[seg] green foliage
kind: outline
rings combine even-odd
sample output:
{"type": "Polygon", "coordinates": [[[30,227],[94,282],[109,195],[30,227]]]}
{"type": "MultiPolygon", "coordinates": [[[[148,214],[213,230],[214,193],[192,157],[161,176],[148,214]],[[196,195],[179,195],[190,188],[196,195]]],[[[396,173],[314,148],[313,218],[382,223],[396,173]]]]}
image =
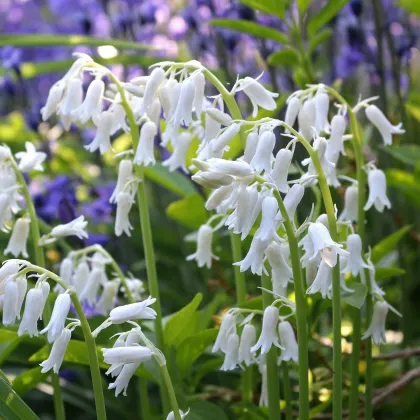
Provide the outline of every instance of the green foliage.
{"type": "Polygon", "coordinates": [[[327,40],[331,37],[333,32],[331,29],[327,28],[322,30],[309,39],[309,52],[310,56],[314,52],[316,48],[327,40]]]}
{"type": "Polygon", "coordinates": [[[409,12],[412,13],[419,15],[420,15],[420,2],[415,0],[399,0],[398,5],[399,6],[403,8],[409,12]]]}
{"type": "Polygon", "coordinates": [[[311,0],[297,0],[297,6],[300,13],[302,15],[304,14],[310,5],[311,4],[311,0]]]}
{"type": "Polygon", "coordinates": [[[350,0],[329,0],[326,5],[322,7],[321,11],[313,16],[311,18],[308,24],[308,32],[311,37],[315,36],[319,29],[320,29],[338,14],[340,11],[350,0]]]}
{"type": "Polygon", "coordinates": [[[375,278],[378,282],[379,281],[392,277],[399,276],[405,274],[405,270],[398,267],[377,267],[375,271],[375,278]]]}
{"type": "Polygon", "coordinates": [[[228,420],[228,418],[224,411],[221,408],[214,404],[206,401],[197,401],[191,404],[190,411],[188,418],[192,420],[216,420],[214,419],[223,420],[228,420]]]}
{"type": "Polygon", "coordinates": [[[418,177],[414,174],[398,169],[389,169],[385,171],[388,187],[395,187],[399,193],[403,194],[411,203],[420,208],[420,185],[418,177]]]}
{"type": "Polygon", "coordinates": [[[372,248],[371,259],[374,264],[376,264],[384,257],[393,250],[394,250],[403,237],[411,230],[412,226],[406,226],[388,236],[372,248]]]}
{"type": "Polygon", "coordinates": [[[44,381],[48,375],[41,372],[42,367],[38,366],[31,369],[26,370],[15,378],[12,383],[13,389],[20,395],[24,394],[24,393],[33,388],[39,383],[44,381]]]}
{"type": "Polygon", "coordinates": [[[420,161],[420,146],[413,144],[404,145],[389,147],[381,146],[381,150],[382,150],[389,154],[399,161],[411,166],[415,167],[420,161]]]}
{"type": "Polygon", "coordinates": [[[341,293],[341,297],[344,302],[350,305],[359,309],[363,306],[367,295],[367,288],[364,284],[360,283],[355,283],[348,287],[354,291],[350,292],[342,291],[341,293]]]}
{"type": "Polygon", "coordinates": [[[282,20],[284,20],[286,16],[285,13],[285,0],[240,0],[241,3],[246,5],[251,8],[255,9],[261,12],[269,14],[276,16],[282,20]]]}
{"type": "Polygon", "coordinates": [[[204,200],[202,196],[197,193],[189,195],[183,199],[174,202],[169,205],[166,211],[167,215],[171,218],[177,221],[187,227],[193,229],[197,229],[203,224],[207,221],[207,212],[204,206],[204,200]]]}
{"type": "Polygon", "coordinates": [[[294,49],[290,48],[285,48],[275,52],[270,55],[267,60],[269,64],[279,66],[295,66],[299,64],[299,55],[294,49]]]}

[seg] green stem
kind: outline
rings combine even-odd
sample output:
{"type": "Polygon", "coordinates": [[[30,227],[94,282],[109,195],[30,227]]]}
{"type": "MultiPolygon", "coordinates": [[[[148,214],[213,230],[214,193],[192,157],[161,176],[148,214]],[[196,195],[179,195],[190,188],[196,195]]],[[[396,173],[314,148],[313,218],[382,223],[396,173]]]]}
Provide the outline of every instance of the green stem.
{"type": "Polygon", "coordinates": [[[171,379],[166,365],[164,365],[160,367],[160,369],[164,384],[165,383],[169,398],[170,402],[170,405],[174,414],[174,416],[175,420],[182,420],[181,417],[177,400],[171,379]]]}
{"type": "MultiPolygon", "coordinates": [[[[372,342],[369,336],[365,343],[366,359],[365,386],[366,387],[365,394],[365,420],[371,420],[373,417],[373,407],[372,403],[373,393],[373,371],[372,348],[372,342]]],[[[373,308],[373,304],[372,299],[370,295],[370,289],[367,296],[366,309],[366,330],[369,326],[371,321],[373,308]]]]}
{"type": "Polygon", "coordinates": [[[349,420],[358,420],[358,399],[359,393],[358,389],[359,381],[359,369],[360,353],[361,331],[361,313],[359,309],[355,308],[351,308],[352,314],[353,329],[352,338],[352,348],[351,361],[350,382],[349,409],[349,420]]]}
{"type": "MultiPolygon", "coordinates": [[[[273,345],[266,356],[267,381],[268,397],[268,402],[269,420],[279,420],[281,417],[279,400],[280,400],[279,380],[278,376],[277,355],[277,348],[273,345]]],[[[273,296],[269,293],[263,290],[262,294],[263,300],[263,307],[266,308],[273,302],[273,296]]],[[[262,286],[266,289],[270,290],[272,288],[271,279],[267,275],[263,274],[262,277],[262,286]]]]}
{"type": "Polygon", "coordinates": [[[293,416],[292,415],[292,394],[291,390],[289,372],[289,368],[286,362],[282,362],[283,377],[284,397],[286,404],[286,420],[292,420],[293,416]]]}
{"type": "Polygon", "coordinates": [[[140,411],[142,420],[148,420],[152,418],[150,408],[150,403],[148,394],[147,383],[145,379],[141,377],[138,377],[137,381],[138,383],[140,395],[140,411]]]}
{"type": "Polygon", "coordinates": [[[59,383],[60,378],[58,374],[52,373],[51,376],[51,382],[53,389],[53,395],[55,415],[55,419],[58,420],[65,420],[66,416],[65,417],[64,403],[61,392],[60,381],[59,383]]]}

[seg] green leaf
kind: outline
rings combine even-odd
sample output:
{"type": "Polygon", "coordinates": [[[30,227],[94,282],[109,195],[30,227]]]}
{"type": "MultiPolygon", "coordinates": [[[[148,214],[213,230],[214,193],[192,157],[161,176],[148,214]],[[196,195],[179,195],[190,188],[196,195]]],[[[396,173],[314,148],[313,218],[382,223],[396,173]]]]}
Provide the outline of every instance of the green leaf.
{"type": "Polygon", "coordinates": [[[116,48],[138,50],[148,50],[157,49],[148,45],[122,40],[114,39],[98,38],[94,37],[77,35],[25,34],[5,34],[0,36],[0,46],[12,46],[37,47],[52,46],[77,46],[81,45],[94,46],[105,46],[110,45],[116,48]]]}
{"type": "Polygon", "coordinates": [[[12,341],[18,338],[17,332],[15,331],[9,330],[4,328],[0,328],[0,343],[3,343],[12,341]]]}
{"type": "Polygon", "coordinates": [[[240,32],[249,34],[259,38],[267,39],[276,41],[283,44],[289,44],[288,36],[280,32],[275,29],[261,25],[251,21],[235,19],[214,19],[208,22],[215,26],[229,29],[240,32]]]}
{"type": "Polygon", "coordinates": [[[194,335],[186,338],[177,349],[176,360],[176,365],[182,375],[186,375],[191,367],[194,363],[202,354],[209,346],[213,344],[218,334],[218,330],[214,328],[215,329],[208,329],[201,331],[194,335]]]}
{"type": "Polygon", "coordinates": [[[19,396],[4,379],[0,376],[0,418],[11,420],[19,420],[23,419],[28,420],[35,420],[40,419],[19,396]]]}
{"type": "Polygon", "coordinates": [[[277,16],[282,20],[286,19],[285,18],[285,2],[282,0],[238,0],[243,4],[247,5],[249,7],[264,13],[277,16]]]}
{"type": "Polygon", "coordinates": [[[393,250],[394,250],[400,241],[413,227],[409,225],[402,228],[388,236],[372,248],[371,259],[374,264],[376,264],[385,256],[393,250]]]}
{"type": "Polygon", "coordinates": [[[166,323],[164,327],[164,335],[165,341],[168,346],[176,348],[180,346],[183,340],[195,333],[197,322],[196,312],[204,296],[199,292],[190,303],[179,311],[172,315],[166,323]]]}
{"type": "Polygon", "coordinates": [[[367,295],[367,288],[364,284],[360,283],[352,284],[349,288],[353,289],[353,292],[349,292],[343,291],[341,293],[341,297],[343,301],[350,305],[359,309],[363,306],[365,300],[367,295]]]}
{"type": "Polygon", "coordinates": [[[407,11],[415,14],[420,15],[420,2],[417,0],[400,0],[398,4],[399,6],[403,8],[407,11]]]}
{"type": "Polygon", "coordinates": [[[302,15],[303,15],[308,8],[311,3],[311,0],[297,0],[297,4],[298,10],[301,16],[302,15]]]}
{"type": "Polygon", "coordinates": [[[171,218],[177,221],[187,227],[194,229],[198,229],[202,224],[206,223],[207,219],[207,212],[204,206],[204,200],[200,194],[194,193],[181,200],[176,201],[172,203],[168,206],[166,210],[166,214],[171,218]]]}
{"type": "Polygon", "coordinates": [[[331,29],[327,28],[319,32],[310,39],[309,46],[309,53],[311,56],[317,47],[331,37],[333,31],[331,29]]]}
{"type": "Polygon", "coordinates": [[[156,165],[145,167],[144,169],[144,173],[147,178],[169,190],[183,197],[185,197],[195,192],[195,189],[192,183],[189,179],[178,172],[171,173],[167,168],[159,163],[154,164],[156,165]]]}
{"type": "Polygon", "coordinates": [[[254,309],[261,310],[263,309],[262,296],[260,296],[250,299],[243,303],[239,305],[240,308],[247,309],[254,309]]]}
{"type": "Polygon", "coordinates": [[[48,375],[40,372],[42,368],[40,366],[33,368],[25,371],[19,375],[13,380],[12,385],[13,389],[20,395],[24,394],[24,393],[33,388],[39,383],[45,380],[48,375]]]}
{"type": "Polygon", "coordinates": [[[420,106],[417,104],[408,103],[405,105],[408,112],[415,118],[419,121],[420,121],[420,106]]]}
{"type": "Polygon", "coordinates": [[[207,328],[214,314],[216,314],[221,305],[225,303],[227,299],[227,295],[224,293],[217,293],[213,298],[200,312],[200,329],[207,328]]]}
{"type": "Polygon", "coordinates": [[[299,57],[297,53],[294,49],[290,48],[286,48],[270,54],[267,60],[268,64],[278,66],[295,66],[299,64],[299,57]]]}
{"type": "Polygon", "coordinates": [[[391,277],[399,276],[405,274],[405,270],[398,267],[377,267],[375,270],[375,279],[376,281],[380,281],[391,277]]]}
{"type": "Polygon", "coordinates": [[[413,144],[411,145],[404,145],[391,147],[381,146],[381,150],[382,150],[389,154],[398,160],[402,162],[415,167],[416,165],[420,163],[420,146],[413,144]]]}
{"type": "Polygon", "coordinates": [[[402,194],[411,202],[416,206],[420,207],[420,184],[412,173],[407,172],[397,169],[389,169],[385,171],[388,187],[395,187],[397,192],[402,194]]]}
{"type": "Polygon", "coordinates": [[[190,407],[190,411],[188,415],[188,420],[227,420],[229,419],[226,413],[218,406],[212,403],[205,401],[197,401],[192,403],[190,407]]]}
{"type": "Polygon", "coordinates": [[[308,24],[308,32],[310,37],[315,36],[316,32],[335,17],[340,11],[350,0],[329,0],[326,5],[322,7],[321,11],[313,15],[308,24]]]}

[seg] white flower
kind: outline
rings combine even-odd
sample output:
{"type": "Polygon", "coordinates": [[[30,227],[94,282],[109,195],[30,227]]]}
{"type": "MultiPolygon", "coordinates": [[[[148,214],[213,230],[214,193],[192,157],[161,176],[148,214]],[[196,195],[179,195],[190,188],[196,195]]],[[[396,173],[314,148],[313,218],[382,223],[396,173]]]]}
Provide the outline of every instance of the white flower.
{"type": "Polygon", "coordinates": [[[346,128],[346,121],[343,115],[338,114],[333,117],[331,123],[331,131],[329,140],[327,146],[326,156],[329,161],[336,163],[338,160],[340,153],[345,156],[346,155],[344,147],[344,135],[346,128]]]}
{"type": "Polygon", "coordinates": [[[226,348],[224,349],[225,355],[224,363],[220,369],[224,371],[234,370],[239,363],[238,353],[239,345],[239,336],[235,333],[233,333],[228,336],[227,341],[226,348]]]}
{"type": "Polygon", "coordinates": [[[206,113],[208,113],[212,119],[225,126],[229,126],[231,125],[233,121],[231,116],[218,109],[213,107],[210,107],[206,109],[206,113]]]}
{"type": "Polygon", "coordinates": [[[342,273],[351,272],[353,276],[357,276],[363,268],[370,268],[363,260],[362,255],[362,242],[360,236],[357,234],[350,234],[347,239],[347,250],[349,254],[347,258],[347,265],[342,268],[342,273]]]}
{"type": "Polygon", "coordinates": [[[97,121],[97,129],[96,134],[93,141],[88,145],[84,148],[90,152],[93,152],[99,149],[101,155],[103,154],[111,149],[111,139],[110,139],[113,122],[113,112],[108,110],[103,112],[98,116],[97,121]]]}
{"type": "Polygon", "coordinates": [[[255,345],[256,341],[256,328],[251,324],[246,324],[243,329],[241,336],[238,353],[238,362],[240,363],[244,362],[246,366],[250,366],[253,361],[253,355],[250,349],[255,345]]]}
{"type": "Polygon", "coordinates": [[[354,184],[348,187],[345,192],[344,199],[344,206],[343,210],[338,219],[338,221],[356,221],[358,217],[358,186],[354,184]]]}
{"type": "Polygon", "coordinates": [[[138,367],[139,367],[140,363],[127,363],[129,364],[124,364],[115,381],[109,385],[108,389],[115,389],[115,396],[116,398],[122,391],[124,396],[128,395],[126,392],[130,381],[138,367]]]}
{"type": "Polygon", "coordinates": [[[18,276],[15,281],[18,289],[17,311],[17,319],[21,320],[20,319],[20,316],[21,310],[23,303],[27,290],[27,281],[26,276],[18,276]]]}
{"type": "Polygon", "coordinates": [[[387,188],[385,175],[383,171],[378,169],[374,169],[368,172],[368,177],[369,193],[368,200],[364,208],[365,211],[369,210],[374,204],[377,211],[382,212],[385,207],[389,209],[391,208],[391,204],[386,194],[386,188],[387,188]]]}
{"type": "Polygon", "coordinates": [[[262,209],[262,205],[263,201],[270,193],[269,191],[260,192],[255,188],[257,192],[256,197],[255,195],[251,196],[252,200],[250,204],[250,209],[244,226],[242,230],[241,240],[243,240],[247,237],[259,215],[262,209]]]}
{"type": "Polygon", "coordinates": [[[29,290],[26,296],[26,299],[24,311],[21,322],[19,326],[18,332],[18,336],[21,336],[27,331],[30,337],[38,336],[37,323],[38,319],[40,318],[44,308],[43,293],[42,289],[40,287],[36,287],[29,290]]]}
{"type": "Polygon", "coordinates": [[[96,266],[92,265],[92,269],[89,273],[88,277],[83,279],[84,286],[81,291],[79,297],[80,301],[86,300],[90,305],[94,305],[96,301],[98,292],[101,284],[105,284],[106,280],[106,275],[104,266],[98,265],[96,266]]]}
{"type": "Polygon", "coordinates": [[[211,142],[212,150],[213,154],[224,150],[225,148],[235,136],[239,133],[241,126],[241,125],[237,123],[232,123],[234,124],[229,125],[220,135],[213,140],[211,142]]]}
{"type": "MultiPolygon", "coordinates": [[[[88,222],[84,220],[84,216],[83,215],[66,224],[56,226],[52,229],[50,234],[53,238],[57,238],[69,236],[76,236],[80,239],[86,238],[89,236],[85,230],[86,226],[87,226],[88,222]]],[[[41,243],[42,245],[42,238],[41,243]]]]}
{"type": "Polygon", "coordinates": [[[82,104],[71,112],[71,115],[74,120],[78,120],[81,124],[85,124],[91,119],[95,122],[102,110],[102,101],[104,94],[105,86],[102,80],[95,79],[88,87],[85,99],[82,104]]]}
{"type": "Polygon", "coordinates": [[[60,270],[59,274],[62,281],[68,285],[72,284],[73,264],[73,260],[68,257],[63,259],[60,265],[60,270]]]}
{"type": "Polygon", "coordinates": [[[103,288],[102,295],[97,303],[97,307],[102,309],[102,310],[106,315],[113,309],[115,305],[115,301],[120,283],[119,279],[114,280],[106,282],[103,288]]]}
{"type": "Polygon", "coordinates": [[[262,241],[263,242],[267,242],[273,239],[280,240],[279,236],[277,235],[276,228],[277,223],[276,220],[276,216],[278,212],[278,204],[276,198],[271,196],[267,196],[262,203],[262,214],[261,223],[259,228],[256,232],[254,238],[262,241]]]}
{"type": "Polygon", "coordinates": [[[41,332],[41,334],[48,332],[48,342],[50,343],[54,341],[59,337],[61,333],[64,328],[65,323],[70,307],[71,303],[71,299],[69,293],[63,293],[57,297],[54,306],[52,313],[51,318],[48,324],[41,332]]]}
{"type": "Polygon", "coordinates": [[[155,164],[154,149],[154,139],[157,133],[157,127],[155,123],[151,121],[147,121],[141,128],[139,141],[136,152],[133,162],[135,165],[146,166],[150,164],[155,164]]]}
{"type": "Polygon", "coordinates": [[[369,257],[368,262],[369,276],[368,280],[370,284],[370,288],[371,292],[372,295],[380,297],[385,295],[385,293],[379,286],[376,281],[376,269],[369,257]]]}
{"type": "Polygon", "coordinates": [[[0,163],[4,163],[5,161],[11,157],[11,151],[9,147],[7,146],[0,146],[0,163]]]}
{"type": "Polygon", "coordinates": [[[329,97],[322,86],[317,90],[314,100],[315,101],[316,113],[315,128],[319,133],[324,130],[328,122],[329,101],[329,97]]]}
{"type": "Polygon", "coordinates": [[[89,276],[90,271],[88,263],[84,260],[82,260],[76,267],[73,279],[73,284],[76,290],[77,296],[78,294],[79,298],[85,286],[87,280],[89,276]]]}
{"type": "Polygon", "coordinates": [[[263,319],[262,324],[262,331],[260,336],[256,344],[250,350],[254,353],[261,348],[261,354],[265,354],[269,352],[273,344],[277,347],[281,349],[283,348],[278,341],[277,334],[277,325],[279,320],[279,316],[278,309],[273,306],[268,306],[264,311],[263,319]]]}
{"type": "Polygon", "coordinates": [[[141,363],[148,360],[152,357],[152,353],[150,349],[146,347],[137,345],[132,345],[134,346],[116,347],[109,349],[102,348],[104,359],[104,363],[112,365],[123,365],[131,363],[141,363]]]}
{"type": "Polygon", "coordinates": [[[19,271],[19,264],[12,260],[10,261],[6,261],[0,268],[0,294],[4,293],[4,292],[3,288],[7,279],[12,276],[15,277],[15,276],[19,271]]]}
{"type": "Polygon", "coordinates": [[[113,324],[121,324],[126,322],[130,320],[142,319],[153,320],[156,318],[156,311],[148,306],[153,304],[157,299],[149,297],[146,300],[139,302],[125,305],[117,307],[111,310],[109,318],[113,324]]]}
{"type": "Polygon", "coordinates": [[[193,80],[195,87],[195,94],[193,103],[193,107],[197,118],[201,118],[200,117],[203,111],[203,107],[205,100],[205,77],[202,72],[199,72],[193,79],[193,80]]]}
{"type": "Polygon", "coordinates": [[[59,336],[54,342],[48,359],[41,363],[42,368],[41,373],[45,373],[52,369],[53,369],[54,373],[58,374],[63,361],[66,350],[69,342],[71,338],[71,331],[65,327],[61,332],[59,336]]]}
{"type": "Polygon", "coordinates": [[[42,120],[45,121],[49,119],[53,113],[55,113],[60,102],[64,94],[64,90],[66,86],[64,81],[61,80],[56,83],[50,88],[47,100],[45,106],[41,108],[41,112],[42,120]]]}
{"type": "Polygon", "coordinates": [[[20,160],[19,165],[19,169],[23,172],[28,172],[32,170],[37,170],[42,172],[44,169],[42,165],[47,156],[45,152],[37,152],[35,147],[30,141],[25,143],[26,152],[19,152],[15,154],[16,158],[20,160]]]}
{"type": "Polygon", "coordinates": [[[158,94],[160,103],[162,107],[165,118],[168,120],[171,118],[171,110],[174,111],[178,100],[180,91],[179,87],[174,88],[179,85],[178,81],[174,79],[169,79],[164,82],[159,89],[158,94]],[[179,95],[173,95],[176,91],[179,95]]]}
{"type": "MultiPolygon", "coordinates": [[[[111,375],[111,377],[115,377],[118,376],[121,371],[123,367],[123,365],[118,363],[118,364],[111,365],[107,371],[104,373],[107,375],[111,375]]],[[[120,333],[116,336],[118,337],[113,346],[113,348],[124,347],[126,343],[126,339],[128,335],[128,333],[120,333]]]]}
{"type": "Polygon", "coordinates": [[[289,168],[293,155],[291,151],[287,149],[281,149],[276,156],[274,165],[273,170],[271,176],[278,190],[283,193],[287,193],[290,189],[287,181],[289,168]]]}
{"type": "Polygon", "coordinates": [[[3,325],[7,326],[14,324],[18,315],[18,287],[16,283],[13,279],[9,279],[6,283],[4,289],[3,313],[2,320],[3,325]]]}
{"type": "MultiPolygon", "coordinates": [[[[118,170],[118,174],[117,183],[115,188],[110,198],[110,203],[116,203],[118,195],[123,191],[124,191],[129,182],[134,179],[133,174],[133,164],[131,160],[125,159],[120,162],[118,170]]],[[[129,189],[131,195],[133,195],[132,189],[129,189]]]]}
{"type": "Polygon", "coordinates": [[[389,308],[387,302],[383,301],[378,301],[375,305],[373,311],[371,323],[369,327],[361,339],[365,339],[371,337],[374,344],[378,345],[387,343],[386,342],[385,328],[386,318],[389,308]]]}
{"type": "Polygon", "coordinates": [[[228,312],[223,316],[220,328],[214,346],[213,344],[212,352],[214,353],[221,349],[224,353],[227,345],[228,335],[236,333],[236,320],[234,315],[228,312]]]}
{"type": "Polygon", "coordinates": [[[268,407],[268,382],[267,371],[267,367],[266,363],[260,363],[259,368],[259,370],[262,376],[261,395],[260,394],[259,406],[262,407],[268,407]]]}
{"type": "Polygon", "coordinates": [[[232,265],[237,265],[240,267],[240,271],[243,272],[250,268],[250,269],[253,274],[262,275],[264,257],[264,253],[268,246],[270,241],[263,241],[259,239],[254,236],[249,250],[247,254],[243,260],[239,262],[236,262],[232,265]]]}
{"type": "Polygon", "coordinates": [[[130,193],[124,192],[119,193],[117,201],[116,217],[115,222],[115,236],[121,236],[124,232],[127,236],[131,236],[131,231],[133,228],[130,222],[129,218],[129,214],[132,206],[134,202],[133,198],[130,193]]]}
{"type": "MultiPolygon", "coordinates": [[[[292,220],[293,222],[297,207],[301,201],[304,195],[305,189],[302,185],[298,184],[294,184],[290,190],[287,194],[284,199],[284,205],[288,215],[291,222],[292,220]]],[[[277,217],[280,222],[285,220],[280,213],[277,217]]]]}
{"type": "Polygon", "coordinates": [[[204,137],[205,143],[209,143],[214,139],[215,139],[219,132],[221,127],[221,123],[211,117],[211,114],[208,112],[206,112],[205,117],[205,130],[204,137]]]}
{"type": "Polygon", "coordinates": [[[392,134],[402,134],[406,132],[402,127],[402,123],[395,126],[390,123],[380,109],[374,105],[369,105],[366,109],[366,116],[370,121],[379,131],[382,137],[383,141],[385,145],[392,145],[392,134]]]}
{"type": "Polygon", "coordinates": [[[13,196],[9,193],[0,193],[0,227],[4,232],[8,232],[8,227],[5,225],[12,220],[12,212],[11,205],[12,207],[13,196]]]}
{"type": "Polygon", "coordinates": [[[206,202],[205,207],[208,211],[213,210],[220,206],[224,200],[225,200],[232,194],[233,188],[232,183],[231,185],[225,186],[220,187],[214,190],[209,197],[206,202]]]}
{"type": "MultiPolygon", "coordinates": [[[[145,292],[144,283],[142,280],[134,278],[126,278],[125,281],[127,287],[134,301],[142,300],[141,299],[144,292],[145,292]]],[[[124,285],[122,285],[121,290],[124,294],[126,298],[128,295],[124,285]]]]}
{"type": "Polygon", "coordinates": [[[295,335],[293,329],[291,325],[288,321],[284,321],[279,323],[278,327],[280,342],[284,348],[281,353],[279,360],[282,361],[287,361],[292,360],[298,363],[298,346],[295,335]]]}
{"type": "Polygon", "coordinates": [[[197,159],[193,159],[194,165],[198,167],[201,165],[201,169],[210,171],[214,173],[228,175],[233,176],[239,178],[244,178],[251,181],[255,173],[250,165],[246,162],[237,160],[233,161],[217,158],[212,158],[204,162],[200,161],[197,159]]]}
{"type": "Polygon", "coordinates": [[[313,135],[313,131],[312,127],[316,126],[315,125],[316,119],[316,107],[314,99],[307,99],[300,108],[298,116],[299,131],[302,136],[308,141],[312,141],[313,135]]]}
{"type": "Polygon", "coordinates": [[[276,110],[276,101],[272,98],[276,98],[280,95],[269,91],[256,80],[250,77],[246,77],[240,81],[238,90],[243,90],[245,94],[249,97],[253,106],[253,111],[252,116],[256,118],[258,111],[258,107],[268,110],[276,110]]]}
{"type": "MultiPolygon", "coordinates": [[[[300,108],[300,99],[296,96],[290,96],[287,100],[287,107],[284,122],[290,126],[293,127],[298,116],[300,108]]],[[[285,132],[288,133],[288,131],[286,128],[285,132]]]]}
{"type": "MultiPolygon", "coordinates": [[[[166,418],[166,420],[175,420],[175,416],[173,411],[171,411],[166,418]]],[[[180,415],[182,420],[188,415],[189,411],[189,410],[186,412],[181,411],[183,410],[179,410],[180,415]]]]}
{"type": "Polygon", "coordinates": [[[274,133],[270,131],[265,131],[259,136],[259,140],[257,146],[256,151],[250,163],[250,164],[255,170],[257,174],[261,174],[263,171],[270,175],[272,170],[271,161],[273,156],[272,154],[276,141],[274,133]]]}
{"type": "Polygon", "coordinates": [[[193,137],[191,133],[187,132],[182,132],[177,136],[172,155],[166,160],[162,163],[164,167],[167,166],[170,172],[173,172],[179,168],[180,168],[186,173],[188,173],[188,168],[187,170],[186,163],[187,153],[191,144],[193,137]]]}
{"type": "Polygon", "coordinates": [[[248,223],[249,219],[252,214],[254,206],[258,199],[259,194],[257,189],[253,185],[245,188],[243,187],[240,192],[237,200],[236,207],[233,213],[231,213],[225,223],[226,227],[227,225],[229,229],[233,229],[234,234],[241,234],[245,229],[248,223]]]}
{"type": "Polygon", "coordinates": [[[162,86],[165,80],[165,73],[163,69],[159,68],[155,68],[151,73],[147,79],[147,81],[143,97],[143,112],[148,112],[154,101],[157,95],[159,87],[162,86]]]}
{"type": "Polygon", "coordinates": [[[192,122],[192,112],[194,103],[195,91],[195,84],[190,80],[188,79],[181,83],[181,90],[178,102],[175,111],[170,120],[169,123],[174,126],[179,126],[181,123],[188,127],[192,122]]]}
{"type": "Polygon", "coordinates": [[[214,189],[219,187],[224,186],[230,185],[234,181],[234,177],[221,173],[215,172],[211,172],[199,171],[191,177],[193,181],[205,187],[214,189]]]}
{"type": "Polygon", "coordinates": [[[276,242],[272,242],[268,247],[265,252],[266,255],[272,269],[271,279],[273,286],[273,291],[276,293],[283,290],[293,278],[292,270],[287,261],[289,257],[290,251],[289,247],[287,243],[283,244],[279,244],[276,242]]]}
{"type": "Polygon", "coordinates": [[[30,219],[26,217],[18,219],[15,224],[10,238],[7,246],[4,251],[4,255],[11,254],[15,257],[18,257],[21,253],[24,258],[28,258],[27,247],[26,247],[29,231],[30,219]]]}
{"type": "Polygon", "coordinates": [[[306,294],[314,294],[320,292],[323,298],[331,299],[332,293],[331,295],[332,275],[332,267],[322,260],[318,269],[317,274],[311,286],[307,289],[306,294]]]}
{"type": "Polygon", "coordinates": [[[81,79],[76,78],[68,81],[66,88],[66,92],[62,102],[57,111],[65,130],[68,131],[70,128],[72,121],[73,121],[72,112],[79,107],[80,107],[83,101],[83,84],[81,79]]]}
{"type": "Polygon", "coordinates": [[[197,244],[197,251],[194,253],[186,257],[186,261],[196,260],[197,264],[200,268],[204,266],[211,268],[212,263],[212,259],[217,259],[219,258],[212,253],[212,247],[213,229],[209,226],[204,224],[200,227],[198,231],[197,244]]]}
{"type": "Polygon", "coordinates": [[[50,286],[48,282],[44,280],[44,281],[41,282],[39,286],[41,288],[42,294],[42,299],[40,304],[41,308],[42,308],[40,313],[39,314],[39,319],[42,319],[43,311],[44,308],[48,297],[50,292],[50,286]]]}
{"type": "Polygon", "coordinates": [[[245,162],[250,163],[256,152],[257,147],[259,139],[259,136],[257,132],[253,131],[252,131],[247,136],[245,149],[243,159],[245,162]]]}

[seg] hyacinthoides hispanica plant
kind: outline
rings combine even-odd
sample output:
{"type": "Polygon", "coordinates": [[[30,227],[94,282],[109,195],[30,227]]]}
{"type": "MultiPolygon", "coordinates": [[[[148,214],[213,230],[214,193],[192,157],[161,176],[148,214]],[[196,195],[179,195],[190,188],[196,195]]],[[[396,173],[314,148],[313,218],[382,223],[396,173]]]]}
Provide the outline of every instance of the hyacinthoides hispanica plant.
{"type": "MultiPolygon", "coordinates": [[[[205,207],[216,213],[197,231],[197,251],[186,259],[196,261],[199,267],[210,267],[215,256],[212,251],[212,237],[226,225],[230,231],[238,305],[225,313],[212,352],[224,352],[223,372],[243,368],[242,394],[244,401],[252,403],[254,392],[252,366],[258,366],[261,381],[260,405],[268,407],[269,419],[280,419],[279,371],[283,373],[287,419],[293,415],[289,377],[290,363],[296,363],[299,374],[299,419],[309,419],[308,344],[311,321],[308,317],[312,298],[331,300],[333,319],[333,419],[342,419],[341,294],[353,294],[356,283],[368,290],[366,302],[366,333],[361,337],[361,311],[355,316],[349,409],[352,419],[358,412],[358,371],[360,340],[371,337],[375,345],[384,342],[385,319],[390,306],[384,299],[385,292],[375,282],[375,268],[366,249],[364,213],[373,206],[380,212],[391,206],[386,194],[385,174],[371,162],[365,162],[357,119],[362,110],[379,131],[386,145],[391,143],[392,135],[404,132],[400,126],[392,126],[370,98],[351,106],[333,89],[324,85],[312,85],[289,96],[285,121],[272,118],[257,118],[259,108],[274,111],[276,94],[268,91],[256,80],[248,77],[236,80],[230,91],[207,69],[195,60],[185,63],[164,62],[154,66],[150,75],[124,82],[86,55],[80,53],[68,73],[52,87],[42,114],[44,121],[56,113],[66,130],[73,123],[93,122],[97,129],[96,136],[86,148],[92,152],[112,152],[111,135],[122,130],[132,135],[132,148],[114,157],[120,159],[117,184],[111,199],[117,206],[115,235],[132,234],[129,214],[137,195],[149,286],[151,297],[141,300],[136,279],[126,279],[118,265],[102,247],[95,246],[71,252],[60,264],[60,277],[44,268],[42,259],[36,258],[37,266],[24,260],[9,260],[0,271],[3,299],[3,324],[12,326],[18,318],[26,295],[25,309],[19,328],[20,333],[38,334],[36,322],[41,316],[49,290],[48,279],[56,282],[58,294],[49,324],[42,331],[53,345],[50,356],[42,365],[44,371],[53,368],[57,374],[74,328],[82,326],[89,355],[98,418],[106,418],[98,360],[95,347],[95,337],[112,324],[129,324],[132,329],[119,335],[111,349],[103,349],[104,361],[112,366],[106,373],[117,379],[108,386],[118,394],[125,391],[139,364],[154,357],[161,370],[161,395],[164,413],[169,418],[181,419],[189,414],[180,410],[166,364],[159,293],[143,168],[155,164],[154,144],[162,112],[167,124],[161,135],[162,146],[170,146],[174,153],[163,163],[171,172],[179,169],[193,174],[192,179],[210,192],[205,207]],[[299,224],[297,209],[308,187],[319,188],[326,214],[311,213],[299,224]],[[261,276],[263,309],[246,309],[245,271],[261,276]],[[82,309],[83,302],[95,305],[109,318],[92,333],[82,309]],[[347,152],[346,142],[352,145],[356,163],[356,179],[339,173],[337,163],[347,152]],[[308,169],[299,178],[289,179],[295,150],[300,143],[309,156],[301,162],[308,169]],[[244,120],[235,98],[241,91],[252,101],[254,121],[244,120]],[[340,187],[342,182],[347,184],[343,211],[339,215],[330,190],[340,187]],[[137,321],[155,320],[156,345],[145,335],[137,321]],[[243,142],[244,154],[233,161],[226,158],[229,148],[239,137],[243,142]],[[277,140],[273,130],[282,128],[288,144],[273,155],[277,140]],[[201,141],[191,165],[185,159],[194,137],[201,141]],[[71,300],[80,319],[65,324],[71,300]],[[129,303],[115,307],[115,299],[121,287],[129,303]],[[26,293],[28,272],[38,277],[35,287],[26,293]],[[84,98],[82,85],[85,75],[93,76],[84,98]],[[252,238],[250,247],[243,259],[241,241],[252,238]],[[206,80],[219,92],[207,98],[206,80]],[[107,265],[116,273],[115,279],[109,281],[106,270],[107,265]],[[338,112],[329,120],[332,99],[338,112]],[[366,178],[370,196],[365,200],[366,178]],[[289,299],[292,285],[295,299],[289,299]]],[[[36,216],[21,171],[41,169],[44,156],[28,143],[27,151],[16,155],[18,165],[8,148],[1,149],[2,171],[9,174],[10,181],[1,194],[3,225],[6,229],[18,210],[19,189],[25,194],[36,255],[42,247],[70,235],[86,237],[84,216],[66,225],[58,225],[40,239],[36,216]]],[[[16,221],[6,253],[27,258],[26,242],[30,222],[25,217],[16,221]]],[[[372,378],[371,347],[367,344],[366,415],[371,413],[372,378]]]]}

